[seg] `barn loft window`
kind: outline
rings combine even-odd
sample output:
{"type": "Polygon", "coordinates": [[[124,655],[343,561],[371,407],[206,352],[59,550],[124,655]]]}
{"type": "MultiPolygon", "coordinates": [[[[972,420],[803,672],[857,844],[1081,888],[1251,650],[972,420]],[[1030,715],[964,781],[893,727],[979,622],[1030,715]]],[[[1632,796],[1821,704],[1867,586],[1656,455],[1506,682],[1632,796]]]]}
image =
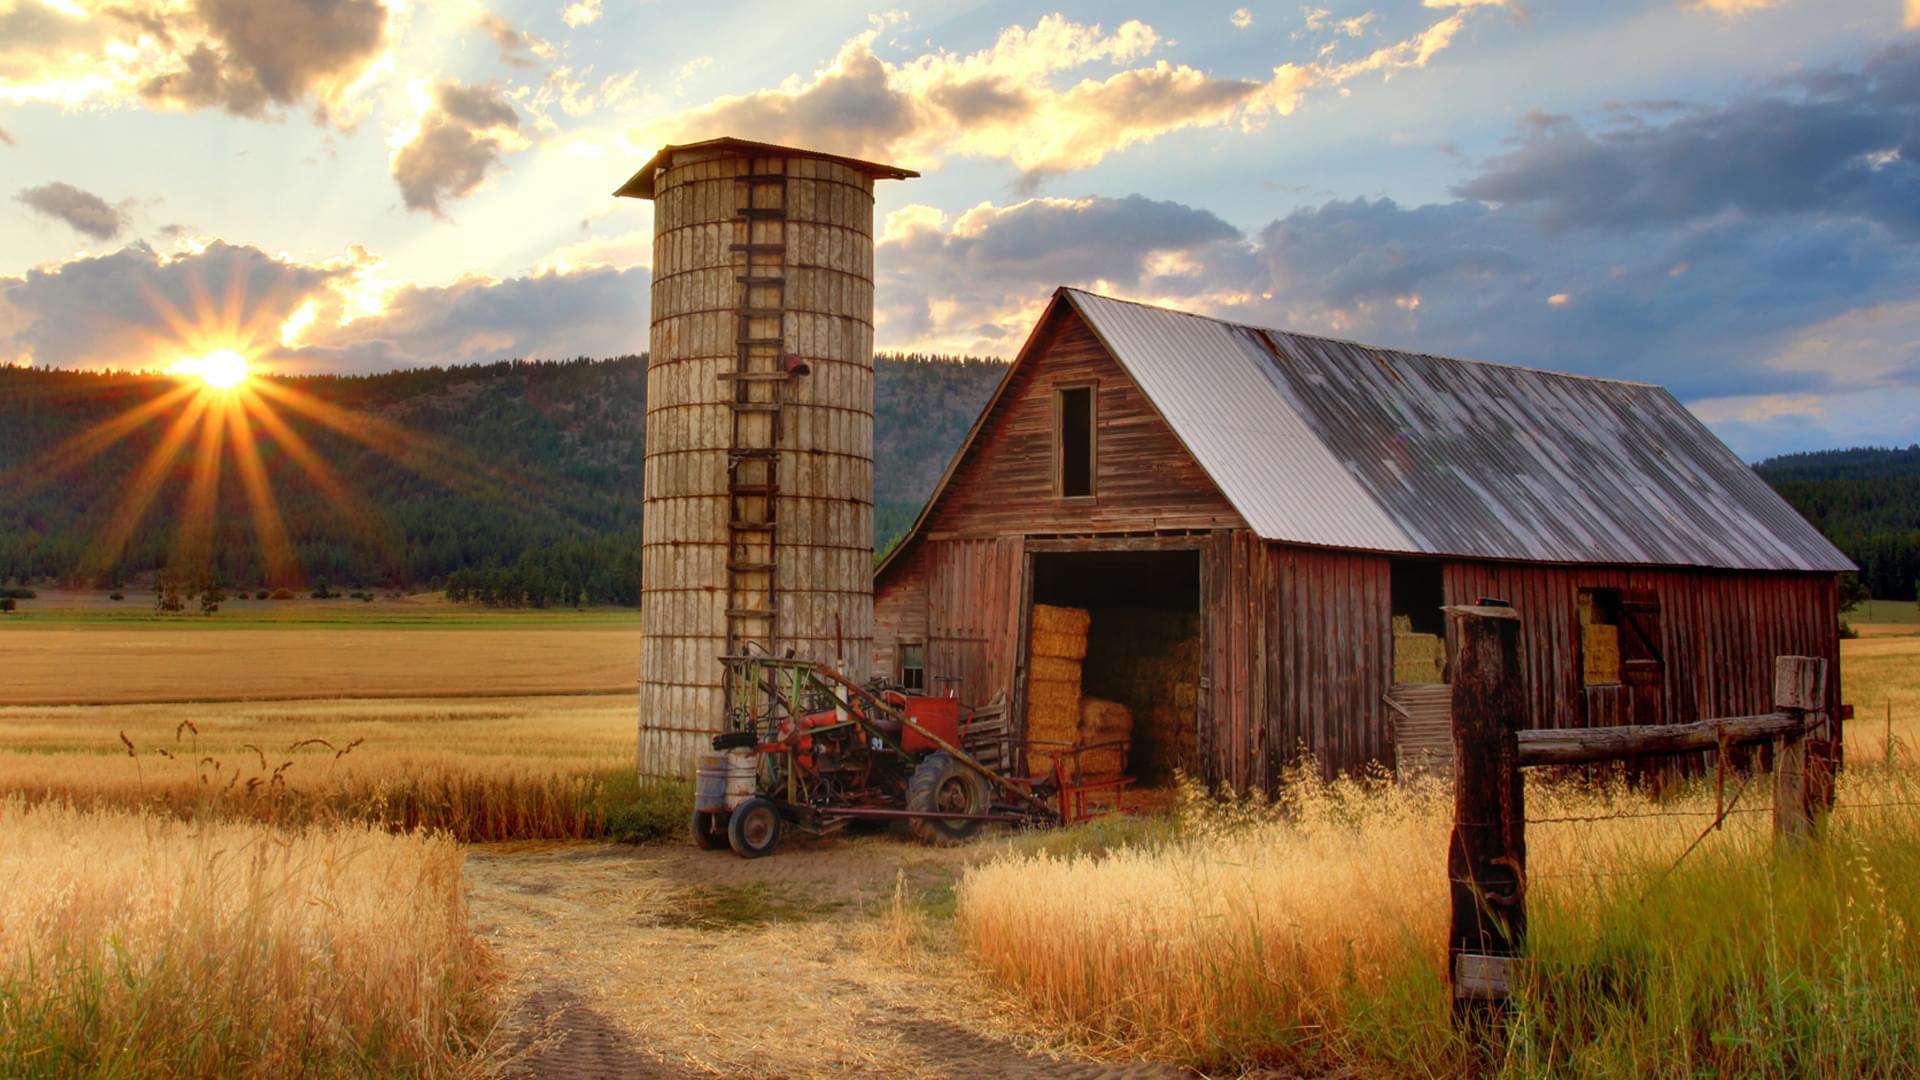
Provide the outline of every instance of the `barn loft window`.
{"type": "Polygon", "coordinates": [[[1446,657],[1444,617],[1440,609],[1444,601],[1440,563],[1426,560],[1393,560],[1390,565],[1393,644],[1393,680],[1395,684],[1437,684],[1446,682],[1446,657]]]}
{"type": "Polygon", "coordinates": [[[917,692],[924,692],[927,684],[925,665],[925,645],[920,643],[901,643],[898,647],[898,681],[901,689],[917,692]]]}
{"type": "Polygon", "coordinates": [[[1065,387],[1056,392],[1057,423],[1056,436],[1057,492],[1062,497],[1084,497],[1093,495],[1095,456],[1094,436],[1095,422],[1094,386],[1065,387]]]}
{"type": "Polygon", "coordinates": [[[1589,686],[1621,683],[1620,621],[1621,594],[1619,589],[1580,589],[1577,600],[1583,663],[1583,684],[1589,686]]]}

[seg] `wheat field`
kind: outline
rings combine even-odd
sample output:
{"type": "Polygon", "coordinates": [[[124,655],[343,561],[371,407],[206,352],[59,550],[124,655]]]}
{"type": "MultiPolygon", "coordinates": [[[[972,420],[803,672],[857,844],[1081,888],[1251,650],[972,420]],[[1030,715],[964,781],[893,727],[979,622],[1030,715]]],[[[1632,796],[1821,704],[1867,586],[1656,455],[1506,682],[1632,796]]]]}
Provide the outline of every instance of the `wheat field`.
{"type": "Polygon", "coordinates": [[[396,834],[362,825],[335,825],[292,832],[248,823],[186,822],[146,813],[28,806],[15,797],[0,804],[0,996],[0,1074],[12,1077],[178,1075],[273,1077],[300,1075],[460,1075],[480,1068],[492,1022],[493,963],[469,930],[458,844],[443,834],[396,834]]]}
{"type": "Polygon", "coordinates": [[[154,810],[185,818],[243,819],[287,824],[363,819],[392,827],[445,830],[461,841],[600,837],[630,811],[637,792],[632,770],[633,704],[625,694],[471,700],[378,700],[0,708],[0,790],[35,802],[70,802],[77,806],[154,810]]]}

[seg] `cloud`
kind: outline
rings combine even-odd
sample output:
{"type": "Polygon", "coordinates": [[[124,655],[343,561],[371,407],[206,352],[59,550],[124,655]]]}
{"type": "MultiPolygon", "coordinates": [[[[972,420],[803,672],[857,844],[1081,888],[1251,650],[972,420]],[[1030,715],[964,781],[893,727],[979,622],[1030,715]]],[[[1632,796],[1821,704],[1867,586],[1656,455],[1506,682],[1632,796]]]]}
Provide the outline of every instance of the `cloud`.
{"type": "Polygon", "coordinates": [[[1254,18],[1252,12],[1247,8],[1243,7],[1235,10],[1230,17],[1230,23],[1237,28],[1244,29],[1252,25],[1254,18]]]}
{"type": "Polygon", "coordinates": [[[139,243],[106,255],[82,257],[0,279],[0,361],[75,368],[162,369],[179,356],[218,347],[238,348],[260,358],[268,370],[365,372],[420,365],[483,362],[516,357],[612,356],[645,350],[650,276],[644,268],[590,270],[501,279],[473,276],[438,285],[383,281],[381,259],[359,246],[334,259],[306,263],[218,240],[204,240],[167,255],[139,243]]]}
{"type": "Polygon", "coordinates": [[[1708,12],[1724,16],[1738,16],[1779,6],[1783,0],[1682,0],[1682,6],[1688,10],[1708,12]]]}
{"type": "Polygon", "coordinates": [[[82,234],[97,240],[107,240],[119,236],[126,224],[124,213],[98,196],[63,182],[52,182],[44,185],[21,190],[15,198],[37,213],[61,221],[82,234]]]}
{"type": "Polygon", "coordinates": [[[1054,15],[1003,30],[992,47],[967,55],[933,51],[896,64],[879,57],[872,47],[879,30],[869,30],[844,43],[831,63],[804,80],[796,77],[773,89],[715,99],[628,133],[630,144],[649,145],[707,137],[717,132],[781,142],[798,142],[841,153],[931,168],[946,154],[1007,160],[1033,177],[1090,167],[1116,151],[1183,129],[1239,125],[1248,129],[1298,108],[1307,93],[1375,73],[1383,77],[1423,66],[1450,44],[1464,17],[1456,12],[1410,37],[1347,63],[1282,64],[1263,79],[1220,78],[1190,66],[1149,58],[1162,42],[1157,32],[1140,21],[1125,22],[1111,32],[1054,15]],[[1101,64],[1121,69],[1104,77],[1084,72],[1101,64]]]}
{"type": "Polygon", "coordinates": [[[1920,29],[1920,0],[1906,0],[1904,8],[1903,29],[1920,29]]]}
{"type": "Polygon", "coordinates": [[[477,189],[505,154],[525,148],[529,143],[520,133],[520,116],[502,93],[489,87],[443,82],[428,93],[416,86],[416,122],[397,131],[390,140],[390,169],[408,209],[443,215],[443,202],[465,197],[477,189]]]}
{"type": "Polygon", "coordinates": [[[549,43],[531,33],[519,30],[497,14],[489,12],[482,16],[477,26],[498,45],[502,61],[516,67],[532,67],[537,60],[550,59],[554,54],[554,49],[549,43]]]}
{"type": "Polygon", "coordinates": [[[49,102],[70,106],[124,104],[140,100],[164,108],[195,109],[215,106],[240,117],[268,118],[284,108],[310,105],[317,121],[351,126],[366,110],[358,94],[369,75],[389,61],[396,13],[377,0],[136,0],[123,4],[99,0],[69,0],[60,4],[12,4],[0,9],[0,103],[49,102]]]}
{"type": "Polygon", "coordinates": [[[577,28],[589,25],[598,20],[602,13],[602,0],[580,0],[567,5],[561,12],[562,21],[571,28],[577,28]]]}
{"type": "Polygon", "coordinates": [[[17,144],[11,135],[4,129],[0,129],[0,144],[4,144],[10,147],[17,146],[17,144]]]}
{"type": "Polygon", "coordinates": [[[1192,305],[1232,288],[1235,278],[1252,280],[1261,270],[1238,230],[1208,211],[1134,195],[1124,198],[1032,198],[1007,206],[981,204],[953,218],[930,206],[908,206],[889,214],[877,251],[877,333],[888,347],[1007,355],[1016,347],[1054,286],[1069,284],[1192,305]]]}
{"type": "Polygon", "coordinates": [[[1693,221],[1728,212],[1757,215],[1804,211],[1864,218],[1905,234],[1920,235],[1920,45],[1906,45],[1880,53],[1856,70],[1830,69],[1807,76],[1783,93],[1741,99],[1719,108],[1691,110],[1663,123],[1644,115],[1628,113],[1598,132],[1566,118],[1534,116],[1522,131],[1516,149],[1493,160],[1481,174],[1454,189],[1461,197],[1536,209],[1549,226],[1627,228],[1693,221]]]}

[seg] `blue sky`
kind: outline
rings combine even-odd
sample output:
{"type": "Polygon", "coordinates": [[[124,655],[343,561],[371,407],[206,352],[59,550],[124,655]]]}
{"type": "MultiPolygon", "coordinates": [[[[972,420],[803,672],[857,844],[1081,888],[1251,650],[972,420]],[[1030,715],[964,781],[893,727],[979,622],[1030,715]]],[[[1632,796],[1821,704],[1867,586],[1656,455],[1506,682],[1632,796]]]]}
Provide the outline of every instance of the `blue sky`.
{"type": "Polygon", "coordinates": [[[979,3],[880,9],[868,5],[466,0],[0,0],[0,361],[79,367],[157,366],[228,337],[282,370],[381,370],[414,364],[639,352],[646,344],[650,204],[609,195],[660,143],[731,134],[852,153],[919,168],[923,178],[880,186],[878,338],[883,347],[1007,355],[1055,285],[1067,284],[1305,332],[1668,385],[1743,454],[1920,439],[1920,0],[1668,0],[1596,5],[1524,0],[1193,5],[979,3]]]}

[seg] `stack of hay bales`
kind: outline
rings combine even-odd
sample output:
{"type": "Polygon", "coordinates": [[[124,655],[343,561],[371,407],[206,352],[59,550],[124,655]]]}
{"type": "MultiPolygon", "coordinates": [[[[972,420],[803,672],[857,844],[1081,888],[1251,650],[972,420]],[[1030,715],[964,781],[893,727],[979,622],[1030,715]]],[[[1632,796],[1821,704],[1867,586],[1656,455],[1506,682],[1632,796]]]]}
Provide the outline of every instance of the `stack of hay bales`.
{"type": "Polygon", "coordinates": [[[1037,776],[1052,769],[1055,750],[1078,741],[1081,710],[1082,663],[1086,655],[1090,613],[1083,609],[1034,604],[1032,614],[1031,659],[1028,684],[1027,739],[1040,745],[1029,748],[1027,762],[1029,774],[1037,776]]]}
{"type": "Polygon", "coordinates": [[[1583,683],[1587,685],[1615,683],[1620,681],[1621,673],[1618,626],[1598,620],[1602,617],[1591,593],[1582,592],[1578,600],[1583,664],[1583,683]]]}
{"type": "Polygon", "coordinates": [[[1127,748],[1121,745],[1107,746],[1102,744],[1123,743],[1131,739],[1134,720],[1132,710],[1120,703],[1097,698],[1085,698],[1082,702],[1079,739],[1083,745],[1095,748],[1082,751],[1078,758],[1083,780],[1111,779],[1124,775],[1127,764],[1127,748]]]}
{"type": "Polygon", "coordinates": [[[1393,640],[1393,683],[1398,684],[1437,684],[1445,681],[1446,648],[1444,636],[1413,632],[1410,616],[1395,614],[1392,618],[1393,640]]]}

